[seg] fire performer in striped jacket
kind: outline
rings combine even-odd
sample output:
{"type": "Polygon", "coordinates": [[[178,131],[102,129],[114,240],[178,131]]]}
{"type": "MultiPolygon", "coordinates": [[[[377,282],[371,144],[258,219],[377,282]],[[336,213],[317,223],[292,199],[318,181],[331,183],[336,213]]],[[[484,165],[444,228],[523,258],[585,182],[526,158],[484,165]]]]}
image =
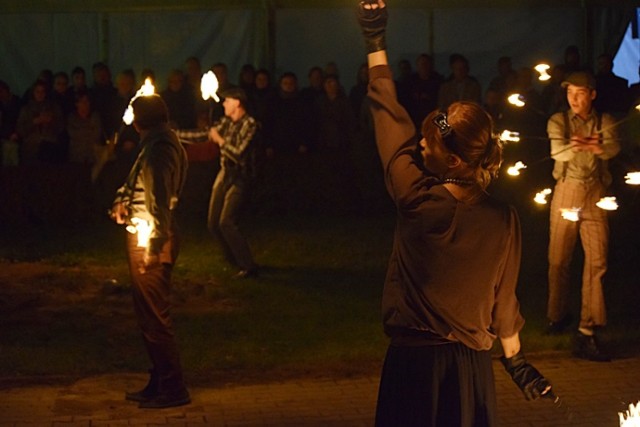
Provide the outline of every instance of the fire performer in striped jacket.
{"type": "Polygon", "coordinates": [[[140,134],[142,149],[125,183],[118,191],[112,209],[112,218],[119,224],[128,224],[127,252],[132,283],[134,307],[147,351],[152,363],[149,382],[144,388],[136,392],[126,393],[126,399],[138,402],[141,408],[163,408],[183,405],[190,402],[190,397],[184,383],[179,354],[175,340],[170,312],[171,274],[178,255],[178,244],[175,213],[181,191],[185,183],[188,164],[186,153],[175,134],[168,126],[168,110],[160,95],[140,96],[132,102],[134,117],[133,125],[140,134]]]}

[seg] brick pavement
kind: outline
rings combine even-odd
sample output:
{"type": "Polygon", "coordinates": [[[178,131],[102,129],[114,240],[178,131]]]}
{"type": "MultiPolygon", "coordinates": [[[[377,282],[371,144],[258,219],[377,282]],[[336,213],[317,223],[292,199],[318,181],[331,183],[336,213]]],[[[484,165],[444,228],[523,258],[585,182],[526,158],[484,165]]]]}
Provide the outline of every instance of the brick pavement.
{"type": "MultiPolygon", "coordinates": [[[[252,385],[230,385],[206,388],[192,388],[193,403],[184,407],[160,410],[140,410],[134,403],[123,401],[123,390],[142,386],[146,379],[144,375],[132,374],[120,374],[86,378],[67,386],[30,386],[0,390],[0,427],[151,426],[337,426],[372,426],[378,382],[378,377],[347,379],[308,379],[252,385]]],[[[498,361],[494,362],[501,426],[561,427],[566,426],[612,427],[619,426],[618,412],[626,410],[629,403],[640,401],[640,357],[622,359],[607,363],[595,363],[573,359],[563,353],[529,356],[530,361],[552,381],[563,402],[559,408],[547,400],[526,402],[498,361]]]]}

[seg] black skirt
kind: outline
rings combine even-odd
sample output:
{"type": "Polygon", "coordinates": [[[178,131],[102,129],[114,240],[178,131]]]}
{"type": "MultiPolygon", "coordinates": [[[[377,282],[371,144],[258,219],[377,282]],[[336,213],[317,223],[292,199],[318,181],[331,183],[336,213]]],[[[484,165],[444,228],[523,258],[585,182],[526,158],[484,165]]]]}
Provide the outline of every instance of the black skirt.
{"type": "Polygon", "coordinates": [[[376,414],[376,427],[382,427],[472,427],[497,426],[497,418],[496,395],[491,355],[490,351],[476,351],[458,343],[412,347],[389,346],[381,377],[376,414]]]}

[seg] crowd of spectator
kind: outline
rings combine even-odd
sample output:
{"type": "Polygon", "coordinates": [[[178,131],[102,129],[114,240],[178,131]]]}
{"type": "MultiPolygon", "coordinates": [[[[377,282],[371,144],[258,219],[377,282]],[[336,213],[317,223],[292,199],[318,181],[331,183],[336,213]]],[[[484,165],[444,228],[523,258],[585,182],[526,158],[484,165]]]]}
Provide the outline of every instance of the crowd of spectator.
{"type": "MultiPolygon", "coordinates": [[[[356,72],[356,84],[348,89],[343,86],[337,64],[330,62],[325,67],[311,66],[303,84],[294,72],[284,72],[275,82],[269,70],[246,64],[241,69],[236,82],[232,82],[224,62],[211,66],[222,90],[236,84],[245,90],[249,99],[249,112],[261,125],[254,144],[256,184],[252,201],[255,209],[271,212],[313,211],[319,209],[341,212],[361,212],[386,206],[382,176],[373,139],[373,131],[366,97],[368,70],[364,63],[356,72]]],[[[132,69],[120,70],[113,82],[110,68],[103,62],[93,64],[90,84],[84,68],[76,67],[69,73],[43,70],[32,85],[19,97],[0,79],[0,138],[3,142],[2,166],[42,169],[43,165],[62,165],[74,171],[72,187],[80,200],[91,192],[92,201],[86,203],[101,208],[125,177],[137,154],[139,138],[133,129],[122,124],[122,116],[130,100],[145,78],[150,78],[169,108],[172,127],[179,129],[204,128],[219,119],[223,113],[221,105],[200,97],[200,81],[203,71],[198,58],[190,57],[181,68],[170,71],[167,83],[155,82],[154,70],[144,69],[138,77],[132,69]]],[[[413,61],[399,61],[396,83],[398,99],[407,108],[419,131],[421,120],[435,108],[445,110],[453,101],[464,100],[480,103],[494,119],[497,129],[511,129],[532,137],[517,155],[534,158],[548,156],[548,143],[544,140],[546,119],[552,114],[567,108],[564,92],[560,85],[565,76],[572,71],[589,69],[581,62],[578,48],[571,46],[566,49],[564,62],[550,68],[551,79],[541,87],[531,66],[514,69],[510,57],[498,58],[496,74],[483,93],[480,81],[473,77],[468,59],[459,53],[450,55],[448,75],[437,72],[431,55],[421,54],[413,61]],[[523,108],[515,108],[506,101],[510,93],[518,93],[527,101],[523,108]]],[[[640,94],[640,88],[613,74],[613,57],[604,53],[597,59],[597,110],[621,117],[627,114],[640,94]]],[[[46,215],[34,208],[43,204],[33,202],[22,207],[36,218],[46,215]]],[[[42,193],[40,182],[32,182],[22,190],[32,194],[42,193]]]]}

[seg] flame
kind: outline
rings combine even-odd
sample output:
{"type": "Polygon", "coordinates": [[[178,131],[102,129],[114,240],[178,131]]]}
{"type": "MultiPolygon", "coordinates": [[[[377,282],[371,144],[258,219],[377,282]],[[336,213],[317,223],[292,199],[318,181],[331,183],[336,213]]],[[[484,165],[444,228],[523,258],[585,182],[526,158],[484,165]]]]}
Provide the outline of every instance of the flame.
{"type": "Polygon", "coordinates": [[[513,105],[517,107],[522,107],[525,105],[524,98],[523,96],[517,93],[513,93],[515,94],[511,94],[508,98],[508,102],[513,105]]]}
{"type": "Polygon", "coordinates": [[[547,69],[548,71],[550,67],[548,64],[542,63],[535,66],[534,69],[540,74],[539,79],[541,81],[546,81],[550,79],[552,76],[548,74],[547,69]]]}
{"type": "Polygon", "coordinates": [[[124,113],[122,119],[125,124],[130,125],[133,123],[134,118],[134,114],[132,105],[133,101],[139,97],[144,96],[150,96],[155,94],[155,88],[150,78],[146,78],[145,82],[131,99],[127,108],[124,113]]]}
{"type": "Polygon", "coordinates": [[[604,197],[599,200],[595,205],[604,210],[613,211],[618,209],[618,206],[615,195],[610,197],[604,197]]]}
{"type": "Polygon", "coordinates": [[[631,172],[626,175],[625,176],[625,181],[627,184],[634,185],[640,185],[640,172],[631,172]]]}
{"type": "Polygon", "coordinates": [[[499,139],[503,142],[519,142],[520,140],[519,132],[515,132],[507,130],[505,130],[500,134],[499,139]]]}
{"type": "Polygon", "coordinates": [[[519,161],[515,163],[515,165],[508,168],[507,172],[509,175],[516,176],[520,175],[520,171],[521,169],[525,169],[527,167],[523,162],[519,161]]]}
{"type": "Polygon", "coordinates": [[[619,412],[620,427],[640,427],[640,400],[636,405],[632,404],[629,405],[629,409],[624,413],[619,412]]]}
{"type": "Polygon", "coordinates": [[[202,96],[204,100],[208,100],[209,98],[213,98],[217,102],[221,101],[220,100],[216,93],[219,87],[219,83],[216,76],[212,71],[209,71],[203,75],[201,79],[201,90],[202,96]]]}
{"type": "Polygon", "coordinates": [[[567,208],[569,209],[564,208],[560,209],[562,218],[569,221],[575,222],[579,221],[580,217],[580,213],[581,209],[577,208],[573,207],[575,208],[567,208]]]}
{"type": "Polygon", "coordinates": [[[547,204],[547,196],[551,194],[552,192],[551,188],[547,188],[535,194],[537,195],[534,197],[534,201],[539,204],[547,204]]]}
{"type": "Polygon", "coordinates": [[[151,232],[153,227],[149,222],[141,218],[133,217],[131,220],[131,224],[126,227],[127,231],[132,234],[137,234],[138,240],[138,247],[146,248],[148,246],[151,232]]]}

